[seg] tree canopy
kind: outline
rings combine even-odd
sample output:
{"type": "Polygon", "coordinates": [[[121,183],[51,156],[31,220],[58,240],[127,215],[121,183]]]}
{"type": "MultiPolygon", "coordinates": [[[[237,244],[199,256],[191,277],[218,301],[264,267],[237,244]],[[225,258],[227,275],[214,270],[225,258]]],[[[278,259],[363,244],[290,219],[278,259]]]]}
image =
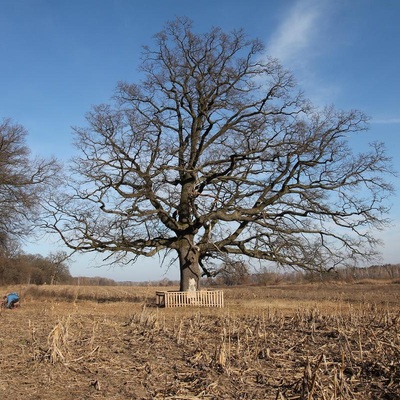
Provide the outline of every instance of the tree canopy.
{"type": "Polygon", "coordinates": [[[378,241],[372,233],[383,226],[387,210],[385,199],[393,189],[383,178],[390,170],[390,162],[381,143],[372,143],[369,152],[356,154],[347,143],[350,137],[367,129],[368,118],[358,110],[340,111],[331,106],[322,109],[313,106],[297,88],[292,74],[283,68],[277,60],[267,57],[261,41],[248,39],[241,29],[227,34],[217,27],[204,34],[195,33],[190,20],[179,18],[166,24],[164,30],[156,34],[153,47],[144,47],[141,68],[144,79],[137,83],[120,82],[112,103],[95,106],[87,115],[87,126],[75,128],[74,133],[79,154],[74,161],[64,194],[49,200],[48,209],[53,219],[49,224],[72,250],[103,252],[114,261],[136,261],[138,257],[175,252],[181,270],[181,290],[187,290],[189,279],[212,273],[214,260],[247,257],[308,270],[323,270],[374,256],[378,241]]]}
{"type": "Polygon", "coordinates": [[[26,143],[27,132],[24,127],[8,119],[0,121],[0,248],[2,252],[8,251],[20,240],[31,234],[36,224],[43,198],[49,190],[60,168],[55,159],[31,158],[30,150],[26,143]]]}

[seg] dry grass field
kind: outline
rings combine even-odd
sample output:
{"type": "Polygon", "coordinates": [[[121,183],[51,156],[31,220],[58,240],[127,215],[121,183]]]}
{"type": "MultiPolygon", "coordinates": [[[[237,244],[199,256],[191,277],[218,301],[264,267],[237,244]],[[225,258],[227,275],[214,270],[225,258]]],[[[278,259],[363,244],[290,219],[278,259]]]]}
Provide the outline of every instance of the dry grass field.
{"type": "Polygon", "coordinates": [[[116,400],[135,399],[265,399],[283,400],[340,399],[400,399],[400,284],[366,282],[356,285],[300,285],[225,288],[225,307],[221,309],[189,308],[155,308],[155,287],[136,287],[28,286],[1,288],[4,293],[11,289],[21,292],[23,302],[18,310],[1,310],[0,357],[0,398],[20,400],[47,399],[51,400],[104,399],[116,400]]]}

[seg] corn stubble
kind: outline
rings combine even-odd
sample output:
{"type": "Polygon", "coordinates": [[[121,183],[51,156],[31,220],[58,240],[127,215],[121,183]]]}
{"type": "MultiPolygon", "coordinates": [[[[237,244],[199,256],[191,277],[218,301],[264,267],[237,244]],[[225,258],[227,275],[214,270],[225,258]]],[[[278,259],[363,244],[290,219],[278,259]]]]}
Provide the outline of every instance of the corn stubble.
{"type": "Polygon", "coordinates": [[[19,359],[24,385],[16,385],[17,366],[13,366],[9,376],[6,368],[9,359],[5,351],[6,338],[0,341],[2,351],[3,383],[0,387],[0,395],[8,394],[14,398],[67,399],[275,399],[283,400],[400,399],[400,315],[398,307],[363,302],[332,303],[330,308],[320,307],[317,301],[311,306],[289,307],[289,302],[283,298],[281,307],[264,306],[265,297],[260,307],[247,308],[237,304],[233,296],[225,309],[158,309],[149,301],[140,303],[79,301],[79,297],[70,303],[47,300],[44,306],[33,299],[15,313],[2,314],[5,324],[29,314],[30,318],[24,321],[27,328],[17,341],[13,356],[19,359]]]}

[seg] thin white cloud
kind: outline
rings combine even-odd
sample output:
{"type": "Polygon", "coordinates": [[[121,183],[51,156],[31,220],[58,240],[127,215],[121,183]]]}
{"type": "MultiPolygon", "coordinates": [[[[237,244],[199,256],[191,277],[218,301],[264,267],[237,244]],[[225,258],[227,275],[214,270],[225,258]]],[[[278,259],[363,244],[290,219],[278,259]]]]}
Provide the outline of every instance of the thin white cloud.
{"type": "Polygon", "coordinates": [[[372,123],[379,124],[400,124],[400,118],[373,118],[371,121],[372,123]]]}
{"type": "Polygon", "coordinates": [[[275,32],[272,35],[267,48],[270,55],[279,59],[283,64],[297,62],[297,60],[304,59],[305,55],[304,51],[308,52],[318,37],[318,32],[319,21],[323,14],[325,2],[312,0],[298,0],[288,11],[275,32]]]}
{"type": "Polygon", "coordinates": [[[328,0],[295,0],[282,14],[282,18],[267,44],[266,55],[277,58],[284,67],[292,71],[300,87],[305,91],[307,96],[316,104],[324,104],[332,102],[340,92],[340,88],[335,82],[323,80],[318,75],[317,68],[318,58],[330,53],[329,29],[331,26],[332,16],[335,11],[335,5],[328,0]]]}
{"type": "Polygon", "coordinates": [[[277,58],[283,63],[292,61],[297,56],[299,52],[309,47],[313,37],[313,31],[315,28],[315,22],[318,17],[318,9],[309,6],[309,2],[298,1],[279,25],[278,28],[272,36],[268,48],[268,53],[272,56],[277,58]]]}

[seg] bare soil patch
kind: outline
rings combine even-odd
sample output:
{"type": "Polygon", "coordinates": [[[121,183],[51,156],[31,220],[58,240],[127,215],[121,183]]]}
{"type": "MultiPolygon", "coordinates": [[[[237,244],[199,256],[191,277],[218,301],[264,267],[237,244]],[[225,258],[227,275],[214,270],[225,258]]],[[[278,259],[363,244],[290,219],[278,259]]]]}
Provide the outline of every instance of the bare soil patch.
{"type": "Polygon", "coordinates": [[[19,287],[23,301],[20,309],[1,311],[2,329],[0,335],[0,398],[9,399],[200,399],[372,399],[400,399],[400,315],[399,284],[367,285],[321,286],[317,285],[231,288],[225,290],[226,307],[222,309],[185,308],[181,309],[159,309],[154,306],[154,293],[160,288],[19,287]]]}

